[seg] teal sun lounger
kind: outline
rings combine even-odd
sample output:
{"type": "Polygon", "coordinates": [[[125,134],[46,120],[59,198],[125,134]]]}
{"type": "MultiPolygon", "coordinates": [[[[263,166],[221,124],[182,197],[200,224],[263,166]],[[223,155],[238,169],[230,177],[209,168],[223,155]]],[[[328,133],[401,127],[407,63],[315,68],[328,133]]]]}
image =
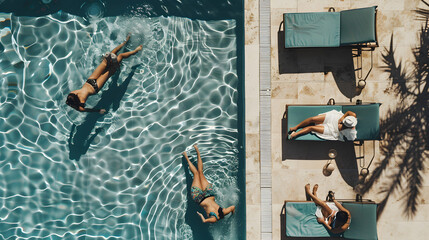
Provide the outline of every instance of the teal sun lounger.
{"type": "Polygon", "coordinates": [[[350,239],[369,240],[377,240],[377,216],[376,212],[377,208],[377,204],[370,202],[343,202],[342,204],[346,209],[350,211],[351,217],[350,228],[340,235],[332,235],[323,225],[318,223],[315,216],[316,206],[314,202],[295,202],[286,201],[282,212],[286,219],[285,223],[286,223],[285,231],[286,237],[293,238],[311,238],[309,239],[328,237],[333,237],[350,239]]]}
{"type": "MultiPolygon", "coordinates": [[[[356,125],[357,137],[354,141],[369,140],[380,140],[379,111],[380,103],[370,103],[372,104],[350,105],[287,105],[286,110],[287,130],[291,127],[295,126],[307,118],[332,110],[342,111],[344,113],[351,111],[357,114],[358,125],[356,125]]],[[[326,141],[326,140],[319,138],[316,134],[308,133],[310,134],[301,135],[293,140],[305,140],[326,141]]]]}
{"type": "Polygon", "coordinates": [[[366,46],[370,43],[375,43],[377,46],[376,25],[376,18],[377,6],[355,9],[338,12],[320,12],[298,13],[284,13],[284,18],[285,48],[327,47],[335,47],[357,45],[366,46]]]}

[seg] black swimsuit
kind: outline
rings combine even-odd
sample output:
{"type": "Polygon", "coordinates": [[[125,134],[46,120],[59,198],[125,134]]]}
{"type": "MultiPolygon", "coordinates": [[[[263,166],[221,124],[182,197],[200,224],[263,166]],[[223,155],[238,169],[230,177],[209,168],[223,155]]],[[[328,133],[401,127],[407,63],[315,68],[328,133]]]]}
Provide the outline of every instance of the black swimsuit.
{"type": "Polygon", "coordinates": [[[87,83],[93,87],[95,91],[95,93],[98,93],[99,89],[97,84],[96,79],[89,79],[85,82],[87,83]]]}
{"type": "MultiPolygon", "coordinates": [[[[106,60],[107,64],[107,69],[109,69],[111,71],[115,71],[119,66],[120,65],[118,61],[117,62],[117,58],[116,54],[112,53],[107,53],[102,57],[106,60]]],[[[93,87],[96,93],[98,93],[99,89],[96,79],[89,79],[85,82],[87,83],[93,87]]]]}

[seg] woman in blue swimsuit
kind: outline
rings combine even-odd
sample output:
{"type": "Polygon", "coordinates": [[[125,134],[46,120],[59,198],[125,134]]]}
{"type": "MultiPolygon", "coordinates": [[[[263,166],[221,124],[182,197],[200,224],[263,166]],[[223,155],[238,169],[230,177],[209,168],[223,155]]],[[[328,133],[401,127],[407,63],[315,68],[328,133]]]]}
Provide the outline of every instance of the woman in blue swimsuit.
{"type": "Polygon", "coordinates": [[[208,217],[209,218],[205,218],[201,213],[197,212],[197,213],[201,218],[203,223],[212,223],[216,222],[221,219],[226,215],[230,213],[235,211],[235,206],[231,206],[224,209],[219,206],[215,201],[215,194],[213,190],[213,186],[208,182],[203,173],[203,165],[199,150],[196,144],[194,147],[197,153],[198,161],[198,170],[190,161],[185,151],[183,154],[188,163],[190,169],[193,174],[193,181],[191,187],[191,193],[192,199],[204,209],[208,217]]]}
{"type": "Polygon", "coordinates": [[[135,50],[128,52],[123,53],[116,55],[119,50],[127,43],[130,38],[130,34],[125,41],[110,52],[105,54],[102,62],[94,71],[84,84],[81,89],[75,90],[69,93],[67,97],[66,104],[78,111],[85,112],[97,112],[102,114],[106,113],[106,109],[93,109],[85,107],[85,103],[88,97],[91,95],[97,94],[98,92],[103,86],[110,76],[114,74],[119,67],[121,62],[123,59],[135,54],[141,50],[142,50],[142,45],[138,46],[135,50]]]}

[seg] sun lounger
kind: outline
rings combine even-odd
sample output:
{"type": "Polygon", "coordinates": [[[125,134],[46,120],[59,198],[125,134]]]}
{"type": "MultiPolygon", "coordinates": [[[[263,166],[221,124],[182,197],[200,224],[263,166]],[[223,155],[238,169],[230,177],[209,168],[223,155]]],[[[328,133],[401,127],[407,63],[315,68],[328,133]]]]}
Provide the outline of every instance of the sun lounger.
{"type": "Polygon", "coordinates": [[[285,232],[286,238],[312,238],[310,239],[319,238],[334,237],[350,239],[370,240],[374,240],[378,239],[376,221],[377,218],[376,213],[377,205],[373,202],[343,202],[342,204],[346,209],[350,211],[351,219],[350,228],[343,233],[338,235],[332,234],[321,224],[318,223],[315,216],[316,206],[313,202],[309,201],[305,202],[290,201],[286,201],[282,210],[282,215],[285,215],[285,232]]]}
{"type": "Polygon", "coordinates": [[[299,13],[284,13],[284,18],[285,48],[329,47],[352,46],[362,46],[377,45],[376,28],[376,18],[377,6],[355,9],[338,12],[321,12],[299,13]]]}
{"type": "MultiPolygon", "coordinates": [[[[287,123],[287,129],[296,125],[307,118],[332,110],[336,110],[344,112],[350,111],[356,113],[358,121],[356,128],[357,134],[355,141],[372,140],[380,140],[379,117],[379,103],[370,103],[372,104],[350,105],[287,105],[286,108],[285,116],[287,123]]],[[[315,134],[309,133],[296,138],[293,140],[304,140],[327,141],[320,138],[315,134]]]]}

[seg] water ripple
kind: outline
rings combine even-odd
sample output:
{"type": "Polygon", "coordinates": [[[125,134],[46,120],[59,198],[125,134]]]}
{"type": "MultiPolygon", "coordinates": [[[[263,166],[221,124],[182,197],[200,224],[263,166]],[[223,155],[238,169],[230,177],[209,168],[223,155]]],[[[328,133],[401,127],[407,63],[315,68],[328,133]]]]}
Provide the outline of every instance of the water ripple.
{"type": "MultiPolygon", "coordinates": [[[[9,14],[0,14],[3,27],[0,31],[0,77],[4,79],[0,84],[0,196],[0,237],[6,239],[17,237],[24,239],[36,238],[57,239],[191,239],[193,234],[190,223],[185,221],[189,200],[185,174],[189,174],[188,166],[182,166],[181,152],[187,150],[195,162],[195,152],[191,145],[198,143],[203,156],[206,178],[215,185],[217,200],[222,206],[237,204],[239,191],[237,187],[238,158],[237,121],[236,25],[234,20],[202,21],[176,17],[102,17],[104,9],[90,9],[92,15],[85,19],[62,12],[43,17],[19,17],[9,14]],[[129,31],[133,36],[125,49],[130,50],[143,43],[143,52],[124,61],[120,71],[111,78],[99,94],[90,98],[86,105],[108,109],[109,113],[104,115],[78,113],[65,105],[65,97],[70,91],[80,87],[98,64],[102,54],[112,49],[125,38],[129,31]]],[[[237,238],[238,218],[229,218],[220,223],[209,227],[209,234],[227,239],[237,238]]]]}

